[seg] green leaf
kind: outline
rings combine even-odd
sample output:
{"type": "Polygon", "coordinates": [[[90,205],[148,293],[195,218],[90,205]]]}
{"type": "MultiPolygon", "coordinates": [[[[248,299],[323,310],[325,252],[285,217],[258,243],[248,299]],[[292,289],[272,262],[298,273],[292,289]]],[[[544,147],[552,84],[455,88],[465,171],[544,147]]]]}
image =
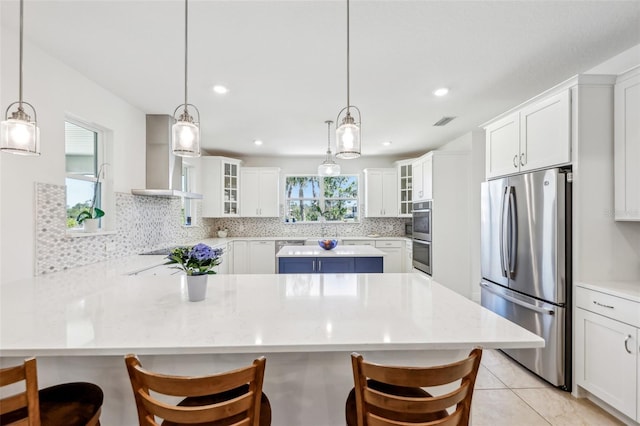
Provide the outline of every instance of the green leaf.
{"type": "Polygon", "coordinates": [[[94,210],[95,213],[93,218],[97,219],[98,218],[103,217],[105,214],[106,213],[102,210],[96,207],[94,210]]]}
{"type": "Polygon", "coordinates": [[[85,219],[90,219],[92,218],[91,214],[88,210],[84,210],[86,211],[83,211],[77,216],[76,221],[79,223],[77,224],[82,224],[85,219]]]}

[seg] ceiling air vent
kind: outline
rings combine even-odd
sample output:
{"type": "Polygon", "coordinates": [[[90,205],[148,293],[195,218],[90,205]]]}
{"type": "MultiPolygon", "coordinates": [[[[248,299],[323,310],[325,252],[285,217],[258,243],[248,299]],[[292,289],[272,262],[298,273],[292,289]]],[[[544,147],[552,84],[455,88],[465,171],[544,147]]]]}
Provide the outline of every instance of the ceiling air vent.
{"type": "Polygon", "coordinates": [[[447,116],[443,117],[440,120],[433,124],[433,126],[444,126],[457,117],[445,117],[447,116]]]}

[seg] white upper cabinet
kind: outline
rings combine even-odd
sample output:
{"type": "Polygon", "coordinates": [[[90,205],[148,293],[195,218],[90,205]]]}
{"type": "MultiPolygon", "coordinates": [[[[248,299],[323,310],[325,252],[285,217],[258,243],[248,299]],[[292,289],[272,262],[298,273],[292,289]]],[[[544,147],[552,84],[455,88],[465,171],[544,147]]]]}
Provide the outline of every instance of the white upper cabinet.
{"type": "Polygon", "coordinates": [[[200,158],[203,200],[202,203],[202,217],[237,217],[239,214],[239,198],[240,194],[239,181],[239,176],[241,161],[229,158],[216,156],[206,156],[200,158]]]}
{"type": "Polygon", "coordinates": [[[397,217],[399,212],[398,209],[398,180],[397,173],[395,168],[373,168],[364,170],[365,180],[365,217],[397,217]]]}
{"type": "Polygon", "coordinates": [[[413,159],[409,160],[397,161],[398,193],[398,204],[399,210],[398,217],[412,217],[413,189],[413,184],[412,165],[413,159]]]}
{"type": "Polygon", "coordinates": [[[241,171],[240,213],[242,217],[279,217],[279,183],[280,169],[272,167],[243,167],[241,171]]]}
{"type": "Polygon", "coordinates": [[[571,113],[570,90],[566,89],[560,92],[530,104],[486,126],[486,176],[489,178],[571,163],[571,113]]]}
{"type": "Polygon", "coordinates": [[[615,197],[615,219],[623,221],[640,221],[640,66],[618,77],[614,91],[614,133],[615,197]]]}
{"type": "Polygon", "coordinates": [[[413,200],[414,202],[419,201],[429,200],[433,198],[433,152],[430,152],[417,159],[412,163],[412,172],[413,200]]]}

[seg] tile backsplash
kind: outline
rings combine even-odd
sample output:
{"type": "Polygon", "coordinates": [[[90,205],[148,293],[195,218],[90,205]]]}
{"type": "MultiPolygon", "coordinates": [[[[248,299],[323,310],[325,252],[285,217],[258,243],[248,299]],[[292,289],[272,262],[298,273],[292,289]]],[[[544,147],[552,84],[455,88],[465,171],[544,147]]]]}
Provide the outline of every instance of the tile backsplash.
{"type": "Polygon", "coordinates": [[[394,218],[381,218],[363,219],[358,223],[321,223],[317,224],[285,223],[278,218],[201,218],[201,202],[195,202],[196,226],[181,226],[181,199],[140,196],[124,193],[115,193],[115,229],[106,234],[74,236],[66,227],[65,186],[36,183],[36,258],[35,271],[37,275],[53,272],[178,244],[190,243],[204,238],[215,237],[218,228],[228,228],[228,237],[352,237],[376,234],[383,236],[404,236],[404,226],[408,219],[394,218]]]}

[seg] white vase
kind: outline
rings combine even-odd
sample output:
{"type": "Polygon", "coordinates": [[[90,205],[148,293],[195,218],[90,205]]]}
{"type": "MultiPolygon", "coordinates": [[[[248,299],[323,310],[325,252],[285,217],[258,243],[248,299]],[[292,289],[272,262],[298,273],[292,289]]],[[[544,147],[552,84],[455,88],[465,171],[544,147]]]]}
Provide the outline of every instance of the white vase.
{"type": "Polygon", "coordinates": [[[195,275],[187,276],[188,301],[195,302],[204,300],[206,296],[207,284],[208,275],[195,275]]]}
{"type": "Polygon", "coordinates": [[[99,219],[85,219],[83,222],[83,226],[84,232],[93,233],[98,232],[99,219]]]}

